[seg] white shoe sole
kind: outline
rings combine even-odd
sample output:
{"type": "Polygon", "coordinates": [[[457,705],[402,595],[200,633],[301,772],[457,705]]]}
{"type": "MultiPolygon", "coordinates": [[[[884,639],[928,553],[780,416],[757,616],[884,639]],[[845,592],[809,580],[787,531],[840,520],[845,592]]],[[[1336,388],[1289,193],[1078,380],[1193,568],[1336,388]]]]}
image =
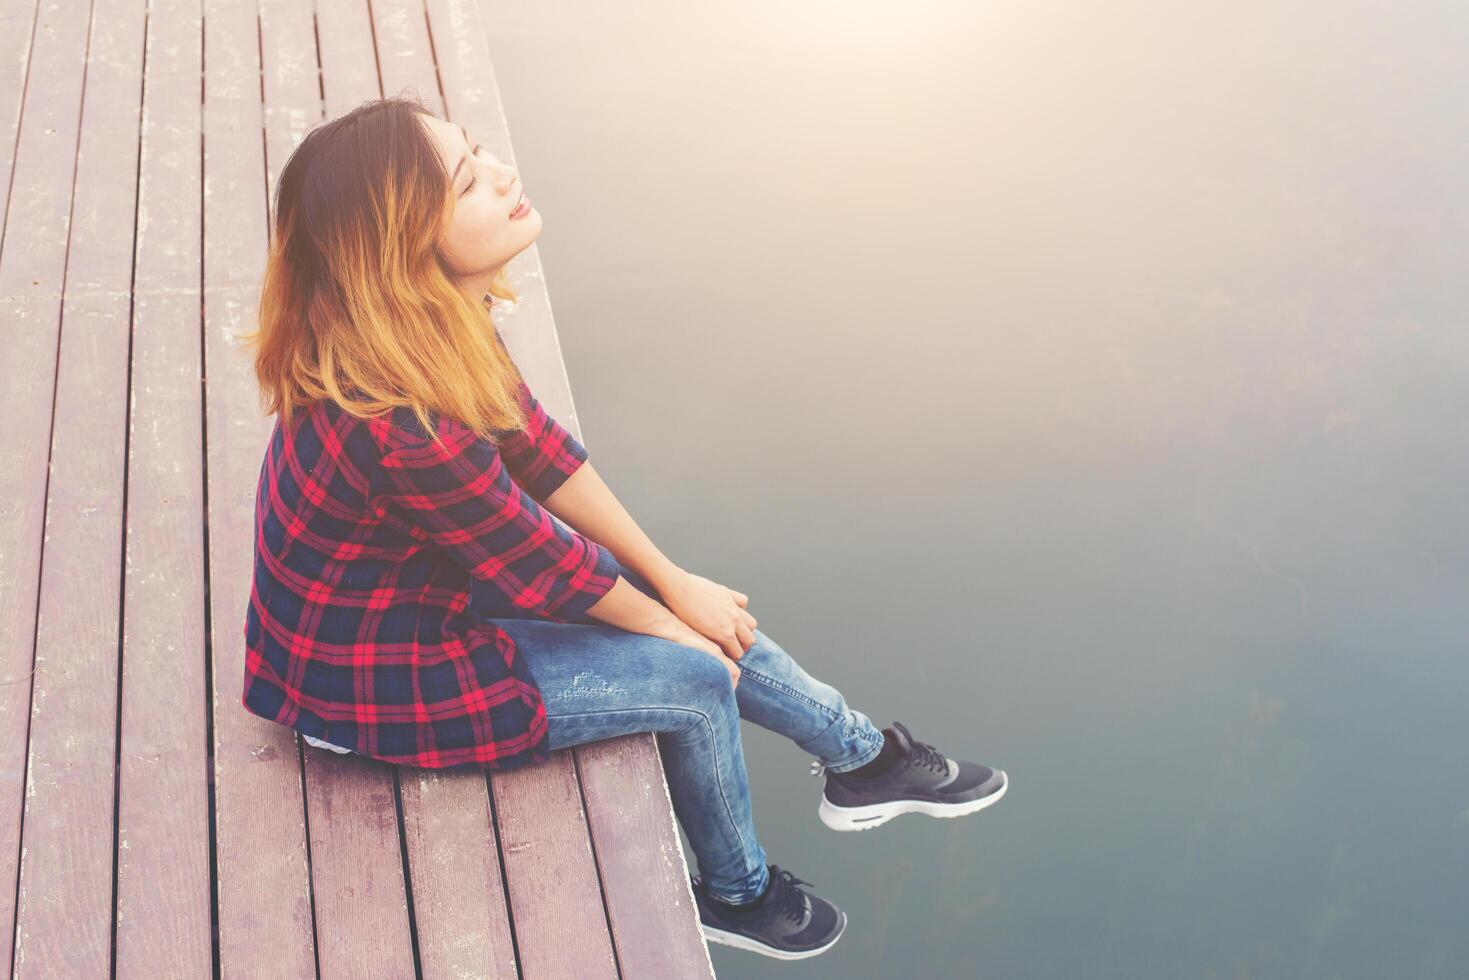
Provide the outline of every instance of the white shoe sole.
{"type": "Polygon", "coordinates": [[[999,790],[983,798],[959,803],[940,803],[918,800],[898,800],[857,807],[842,807],[831,804],[823,794],[818,809],[820,819],[830,828],[839,831],[859,831],[878,826],[904,813],[916,812],[942,818],[952,818],[976,812],[993,804],[1003,797],[1008,789],[1008,778],[1006,774],[999,790]]]}
{"type": "Polygon", "coordinates": [[[818,955],[830,949],[845,932],[846,916],[844,910],[841,914],[841,927],[833,938],[822,946],[802,951],[785,951],[772,948],[740,934],[731,933],[700,923],[701,931],[707,940],[742,949],[778,959],[789,960],[803,959],[818,955]]]}

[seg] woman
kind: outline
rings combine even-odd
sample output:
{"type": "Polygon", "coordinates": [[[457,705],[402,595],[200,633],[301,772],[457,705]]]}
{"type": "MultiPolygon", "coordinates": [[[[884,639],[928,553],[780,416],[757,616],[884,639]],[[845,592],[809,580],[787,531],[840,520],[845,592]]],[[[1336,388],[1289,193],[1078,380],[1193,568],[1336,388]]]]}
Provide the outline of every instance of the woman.
{"type": "Polygon", "coordinates": [[[413,99],[372,101],[309,133],[282,171],[257,329],[248,336],[266,409],[277,417],[257,487],[255,570],[247,619],[244,706],[324,747],[400,764],[447,769],[509,769],[546,761],[551,750],[634,732],[654,731],[677,815],[699,864],[692,882],[706,938],[781,958],[810,957],[832,946],[845,927],[845,914],[767,858],[755,835],[740,735],[741,717],[781,734],[817,758],[812,773],[826,776],[818,815],[833,830],[864,830],[908,811],[950,818],[998,801],[1008,787],[1004,772],[948,758],[899,723],[881,731],[758,629],[746,595],[678,567],[654,547],[587,461],[586,449],[542,409],[514,365],[490,314],[494,298],[513,300],[503,268],[536,240],[542,224],[513,170],[413,99]]]}

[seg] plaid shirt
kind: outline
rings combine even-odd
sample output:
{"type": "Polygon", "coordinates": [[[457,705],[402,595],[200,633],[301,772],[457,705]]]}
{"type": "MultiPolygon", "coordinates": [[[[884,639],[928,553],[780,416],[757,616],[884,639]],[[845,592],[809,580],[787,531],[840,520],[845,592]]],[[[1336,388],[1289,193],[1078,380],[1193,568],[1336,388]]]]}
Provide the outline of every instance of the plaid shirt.
{"type": "Polygon", "coordinates": [[[566,623],[580,616],[614,586],[621,567],[609,551],[559,523],[539,505],[587,459],[586,449],[549,416],[522,382],[519,395],[529,418],[528,428],[491,444],[451,417],[430,416],[446,446],[438,448],[408,407],[399,408],[383,419],[360,421],[327,400],[297,414],[288,430],[278,420],[263,460],[257,489],[254,578],[246,620],[245,709],[298,731],[383,761],[430,768],[511,769],[548,760],[546,715],[540,692],[508,632],[470,610],[471,583],[491,587],[534,616],[566,623]]]}

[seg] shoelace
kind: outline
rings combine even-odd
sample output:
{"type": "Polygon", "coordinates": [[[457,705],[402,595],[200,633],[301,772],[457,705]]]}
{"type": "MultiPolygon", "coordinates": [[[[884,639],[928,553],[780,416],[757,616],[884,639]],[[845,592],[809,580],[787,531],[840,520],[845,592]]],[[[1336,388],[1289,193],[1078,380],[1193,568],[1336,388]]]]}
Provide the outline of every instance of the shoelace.
{"type": "MultiPolygon", "coordinates": [[[[895,727],[901,728],[912,746],[912,750],[907,758],[912,764],[921,765],[940,773],[948,773],[948,760],[933,744],[913,739],[907,728],[900,723],[895,723],[895,727]]],[[[810,763],[810,775],[819,777],[826,773],[826,768],[819,758],[810,763]]]]}
{"type": "Polygon", "coordinates": [[[800,879],[787,870],[781,868],[772,863],[769,867],[772,876],[771,893],[766,896],[764,904],[771,916],[784,916],[795,922],[799,922],[805,912],[805,899],[803,894],[796,886],[803,884],[812,886],[812,883],[800,879]]]}
{"type": "MultiPolygon", "coordinates": [[[[764,913],[760,920],[764,921],[776,916],[783,915],[795,922],[799,922],[805,911],[805,897],[796,886],[814,884],[798,878],[791,873],[772,863],[769,867],[771,877],[768,891],[759,911],[764,913]]],[[[702,886],[703,879],[701,875],[695,875],[694,884],[702,886]]]]}
{"type": "Polygon", "coordinates": [[[934,745],[914,739],[908,729],[900,722],[894,722],[894,728],[901,731],[910,743],[911,748],[907,759],[910,764],[921,765],[940,773],[946,773],[948,769],[948,761],[937,749],[934,745]]]}
{"type": "Polygon", "coordinates": [[[948,769],[948,763],[946,757],[939,752],[933,744],[919,741],[912,741],[913,751],[908,757],[915,764],[930,768],[940,773],[946,773],[948,769]]]}

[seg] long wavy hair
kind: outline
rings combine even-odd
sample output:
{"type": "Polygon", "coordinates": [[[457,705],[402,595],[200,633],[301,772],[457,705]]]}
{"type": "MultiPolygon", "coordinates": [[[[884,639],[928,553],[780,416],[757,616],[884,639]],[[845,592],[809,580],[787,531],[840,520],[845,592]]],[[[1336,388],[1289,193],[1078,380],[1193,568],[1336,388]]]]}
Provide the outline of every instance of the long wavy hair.
{"type": "Polygon", "coordinates": [[[522,430],[527,422],[516,391],[522,377],[499,338],[491,313],[492,299],[519,300],[502,269],[479,302],[457,287],[435,244],[453,212],[454,196],[450,177],[417,113],[432,115],[418,99],[407,95],[369,101],[309,132],[287,161],[278,181],[270,246],[260,294],[257,328],[238,337],[253,352],[262,408],[288,425],[294,412],[328,398],[359,419],[377,418],[403,405],[411,408],[426,431],[439,439],[433,414],[448,415],[492,442],[496,431],[522,430]]]}

